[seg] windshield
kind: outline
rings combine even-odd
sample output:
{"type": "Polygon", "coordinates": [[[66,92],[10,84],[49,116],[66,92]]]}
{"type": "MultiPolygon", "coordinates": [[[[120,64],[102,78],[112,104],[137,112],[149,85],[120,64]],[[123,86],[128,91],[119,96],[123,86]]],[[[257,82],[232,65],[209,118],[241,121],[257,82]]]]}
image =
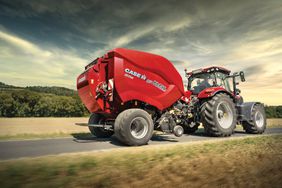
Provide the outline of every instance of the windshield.
{"type": "Polygon", "coordinates": [[[215,79],[214,74],[210,74],[204,73],[206,74],[200,74],[193,76],[190,77],[188,83],[188,90],[190,90],[194,93],[196,93],[196,94],[205,89],[209,87],[213,87],[215,84],[215,79]]]}
{"type": "Polygon", "coordinates": [[[188,78],[188,90],[192,91],[194,94],[198,94],[199,93],[203,90],[210,87],[222,87],[227,90],[227,91],[232,92],[232,90],[230,86],[232,86],[232,79],[226,78],[227,75],[220,72],[212,72],[214,73],[209,73],[197,74],[192,76],[188,78]]]}

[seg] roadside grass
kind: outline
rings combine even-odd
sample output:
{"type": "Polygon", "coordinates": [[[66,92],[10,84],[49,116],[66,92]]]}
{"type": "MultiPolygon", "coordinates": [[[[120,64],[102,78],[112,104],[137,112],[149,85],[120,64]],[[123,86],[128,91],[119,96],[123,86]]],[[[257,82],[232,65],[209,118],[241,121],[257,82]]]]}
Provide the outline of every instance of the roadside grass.
{"type": "Polygon", "coordinates": [[[282,183],[282,135],[274,135],[272,136],[264,136],[214,141],[189,144],[160,145],[156,146],[132,147],[102,152],[90,152],[33,158],[29,158],[6,161],[0,161],[0,171],[1,187],[202,187],[206,188],[213,187],[281,187],[282,183]]]}

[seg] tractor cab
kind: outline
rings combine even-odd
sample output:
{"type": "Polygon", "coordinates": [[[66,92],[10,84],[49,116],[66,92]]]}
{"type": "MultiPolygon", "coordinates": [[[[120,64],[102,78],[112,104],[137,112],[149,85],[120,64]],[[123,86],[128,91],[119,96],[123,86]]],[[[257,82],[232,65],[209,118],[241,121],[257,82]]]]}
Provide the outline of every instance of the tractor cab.
{"type": "Polygon", "coordinates": [[[223,90],[229,93],[233,96],[238,96],[239,98],[240,90],[235,87],[239,84],[236,81],[236,77],[240,76],[241,80],[241,81],[245,81],[244,77],[244,73],[242,71],[238,73],[230,74],[231,71],[221,67],[216,67],[212,66],[214,67],[209,67],[204,69],[200,69],[194,70],[190,72],[186,72],[186,76],[188,79],[188,85],[187,90],[191,91],[193,95],[199,95],[209,97],[210,93],[218,91],[223,90]],[[206,93],[207,95],[204,94],[206,93]]]}

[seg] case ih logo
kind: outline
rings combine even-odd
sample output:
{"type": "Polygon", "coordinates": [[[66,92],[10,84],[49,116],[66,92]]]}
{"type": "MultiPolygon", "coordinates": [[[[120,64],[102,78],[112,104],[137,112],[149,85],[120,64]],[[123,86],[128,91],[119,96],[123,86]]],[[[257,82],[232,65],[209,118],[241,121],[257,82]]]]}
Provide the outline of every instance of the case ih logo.
{"type": "Polygon", "coordinates": [[[126,75],[125,73],[125,76],[131,79],[133,79],[132,75],[133,76],[136,77],[145,81],[147,82],[145,83],[151,84],[159,89],[164,92],[166,91],[166,86],[164,86],[164,85],[160,83],[155,80],[151,80],[146,77],[146,75],[142,74],[139,73],[131,70],[127,68],[125,70],[126,75]]]}
{"type": "Polygon", "coordinates": [[[126,73],[141,79],[144,80],[146,80],[146,76],[131,70],[127,68],[125,70],[126,73]]]}

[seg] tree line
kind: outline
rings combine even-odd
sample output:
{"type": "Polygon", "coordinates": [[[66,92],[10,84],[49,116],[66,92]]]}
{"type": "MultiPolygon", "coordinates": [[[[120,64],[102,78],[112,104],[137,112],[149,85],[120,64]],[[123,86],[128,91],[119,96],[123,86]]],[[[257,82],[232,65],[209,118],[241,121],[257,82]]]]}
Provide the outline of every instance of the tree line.
{"type": "Polygon", "coordinates": [[[267,118],[282,118],[282,106],[280,105],[278,106],[265,106],[265,110],[267,118]]]}
{"type": "MultiPolygon", "coordinates": [[[[76,91],[71,89],[60,87],[44,87],[40,86],[18,87],[10,85],[5,84],[0,81],[0,117],[75,117],[88,116],[89,114],[88,110],[84,106],[78,96],[76,91]]],[[[282,118],[282,105],[278,106],[265,106],[265,110],[267,118],[282,118]]]]}
{"type": "Polygon", "coordinates": [[[58,95],[51,93],[42,93],[31,91],[27,89],[19,89],[5,90],[1,89],[0,92],[0,117],[76,117],[87,116],[89,113],[80,100],[80,98],[75,94],[67,96],[62,95],[58,95]]]}

